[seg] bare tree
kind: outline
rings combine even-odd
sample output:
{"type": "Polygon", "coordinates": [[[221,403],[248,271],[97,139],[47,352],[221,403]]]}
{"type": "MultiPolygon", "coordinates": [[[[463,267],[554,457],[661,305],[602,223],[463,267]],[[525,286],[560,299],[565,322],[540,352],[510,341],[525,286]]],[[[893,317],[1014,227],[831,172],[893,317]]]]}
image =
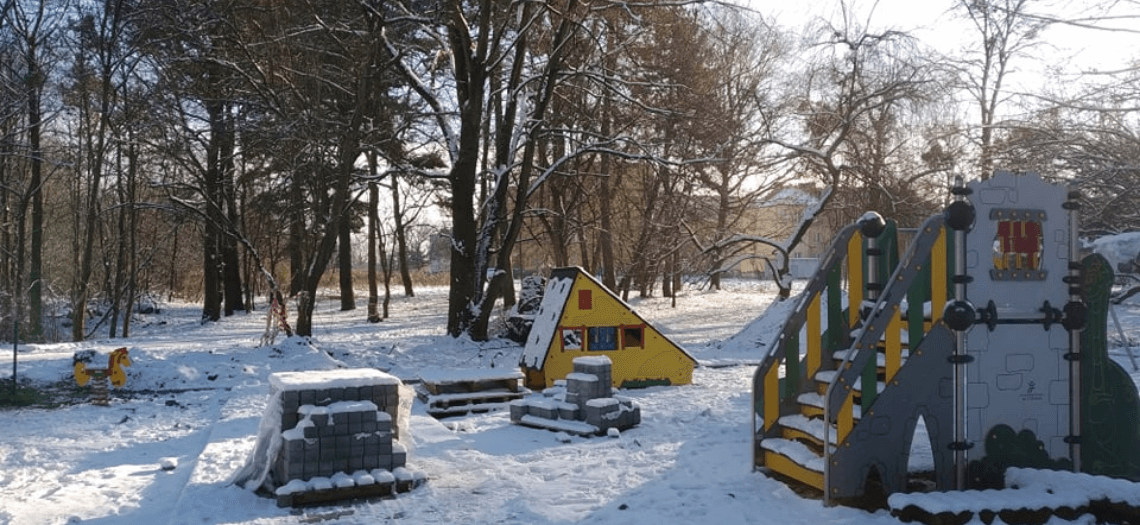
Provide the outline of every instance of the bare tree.
{"type": "Polygon", "coordinates": [[[5,26],[11,33],[18,55],[13,57],[21,64],[19,71],[21,83],[18,87],[20,99],[25,103],[24,125],[21,131],[25,140],[22,146],[27,160],[28,178],[16,200],[16,244],[13,294],[16,298],[15,319],[23,318],[23,273],[27,271],[27,302],[30,326],[26,330],[30,337],[37,338],[42,337],[43,295],[44,204],[43,189],[47,159],[42,142],[45,125],[45,90],[51,70],[54,49],[62,26],[62,13],[58,6],[43,2],[32,4],[21,2],[8,2],[4,4],[5,26]]]}
{"type": "Polygon", "coordinates": [[[752,242],[770,245],[778,254],[772,265],[783,297],[790,295],[789,255],[818,217],[845,188],[863,188],[866,181],[858,180],[860,156],[860,136],[867,133],[874,135],[876,126],[900,106],[924,98],[924,88],[930,81],[930,71],[918,60],[909,35],[895,31],[870,32],[844,4],[840,24],[821,24],[817,42],[808,50],[814,58],[813,66],[793,80],[802,87],[791,117],[779,125],[772,126],[767,140],[784,148],[802,173],[813,175],[822,190],[820,201],[806,208],[793,233],[787,239],[769,239],[740,235],[719,244],[728,245],[740,242],[752,242]]]}
{"type": "Polygon", "coordinates": [[[1024,57],[1040,42],[1039,36],[1050,22],[1042,16],[1031,16],[1029,10],[1033,3],[1029,0],[958,0],[954,7],[963,12],[975,28],[979,43],[977,48],[968,48],[966,58],[954,65],[962,81],[962,86],[970,96],[978,112],[979,134],[977,140],[979,149],[978,176],[983,179],[988,178],[994,169],[994,132],[999,122],[1003,104],[1011,95],[1007,83],[1015,62],[1024,57]]]}

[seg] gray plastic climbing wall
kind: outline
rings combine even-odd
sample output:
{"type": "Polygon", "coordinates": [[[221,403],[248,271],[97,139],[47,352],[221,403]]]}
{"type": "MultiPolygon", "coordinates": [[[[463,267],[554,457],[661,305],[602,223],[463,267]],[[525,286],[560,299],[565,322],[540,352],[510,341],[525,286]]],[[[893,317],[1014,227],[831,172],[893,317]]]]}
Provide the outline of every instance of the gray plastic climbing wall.
{"type": "Polygon", "coordinates": [[[966,350],[973,359],[967,366],[966,415],[967,440],[975,445],[967,454],[972,461],[1006,447],[1027,448],[1013,443],[1028,443],[1028,448],[1046,452],[1051,459],[1067,458],[1070,452],[1065,438],[1070,434],[1070,368],[1065,356],[1070,352],[1069,332],[1061,325],[1061,310],[1069,299],[1066,279],[1070,254],[1070,212],[1065,206],[1068,190],[1064,186],[1045,183],[1035,174],[1015,176],[1007,172],[998,172],[990,179],[969,184],[972,192],[969,198],[976,210],[976,223],[967,238],[966,272],[972,280],[967,287],[969,300],[978,310],[983,323],[974,325],[968,332],[966,350]]]}

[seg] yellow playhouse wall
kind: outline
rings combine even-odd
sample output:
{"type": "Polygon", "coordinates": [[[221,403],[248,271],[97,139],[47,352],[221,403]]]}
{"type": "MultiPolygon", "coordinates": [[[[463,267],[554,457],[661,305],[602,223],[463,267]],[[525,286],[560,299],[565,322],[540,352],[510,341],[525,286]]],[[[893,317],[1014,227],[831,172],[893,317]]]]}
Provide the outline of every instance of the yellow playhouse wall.
{"type": "Polygon", "coordinates": [[[612,373],[614,386],[642,386],[667,383],[673,385],[690,384],[695,360],[609,293],[590,279],[578,276],[567,299],[558,328],[585,328],[604,326],[619,326],[619,348],[615,350],[589,351],[590,342],[587,336],[586,349],[578,350],[562,350],[561,334],[555,334],[552,338],[543,370],[547,386],[551,386],[554,380],[565,378],[572,370],[573,358],[584,356],[605,355],[613,362],[612,373]],[[643,326],[644,347],[620,349],[620,326],[643,326]],[[579,309],[579,290],[590,290],[593,308],[587,310],[579,309]]]}

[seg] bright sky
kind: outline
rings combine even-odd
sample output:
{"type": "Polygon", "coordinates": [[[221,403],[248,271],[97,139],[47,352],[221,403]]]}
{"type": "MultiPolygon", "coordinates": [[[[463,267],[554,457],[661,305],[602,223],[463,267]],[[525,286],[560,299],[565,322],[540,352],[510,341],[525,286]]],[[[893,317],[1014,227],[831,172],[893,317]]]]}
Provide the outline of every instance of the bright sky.
{"type": "MultiPolygon", "coordinates": [[[[1043,40],[1055,47],[1042,49],[1041,55],[1054,65],[1067,63],[1074,69],[1108,71],[1122,68],[1131,60],[1140,59],[1140,1],[1126,0],[1116,3],[1110,15],[1122,18],[1097,24],[1124,30],[1106,31],[1058,25],[1053,25],[1042,34],[1043,40]]],[[[858,15],[854,18],[862,24],[868,21],[871,30],[894,29],[907,32],[942,52],[951,53],[965,45],[973,45],[977,38],[972,25],[964,19],[960,10],[954,10],[956,0],[848,0],[847,5],[858,15]]],[[[817,17],[838,22],[840,18],[840,0],[739,0],[767,16],[774,16],[782,26],[795,28],[817,17]]],[[[1066,18],[1075,18],[1088,2],[1083,0],[1033,2],[1034,13],[1044,11],[1055,15],[1058,8],[1066,18]],[[1050,9],[1050,5],[1070,6],[1050,9]]]]}

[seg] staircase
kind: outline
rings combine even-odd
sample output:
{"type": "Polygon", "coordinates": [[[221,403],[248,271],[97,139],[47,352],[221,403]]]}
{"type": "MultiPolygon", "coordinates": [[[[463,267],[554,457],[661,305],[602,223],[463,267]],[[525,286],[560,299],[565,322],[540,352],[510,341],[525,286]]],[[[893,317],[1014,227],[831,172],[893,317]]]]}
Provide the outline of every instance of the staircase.
{"type": "Polygon", "coordinates": [[[952,485],[952,412],[951,366],[946,366],[955,346],[952,332],[939,320],[948,294],[947,235],[942,214],[937,214],[922,225],[900,263],[896,254],[895,229],[875,214],[845,228],[836,237],[754,377],[754,465],[820,490],[826,500],[863,496],[873,470],[886,494],[902,491],[906,483],[907,456],[918,418],[925,420],[935,456],[936,482],[942,489],[952,485]],[[846,290],[848,306],[844,307],[843,295],[846,290]]]}

